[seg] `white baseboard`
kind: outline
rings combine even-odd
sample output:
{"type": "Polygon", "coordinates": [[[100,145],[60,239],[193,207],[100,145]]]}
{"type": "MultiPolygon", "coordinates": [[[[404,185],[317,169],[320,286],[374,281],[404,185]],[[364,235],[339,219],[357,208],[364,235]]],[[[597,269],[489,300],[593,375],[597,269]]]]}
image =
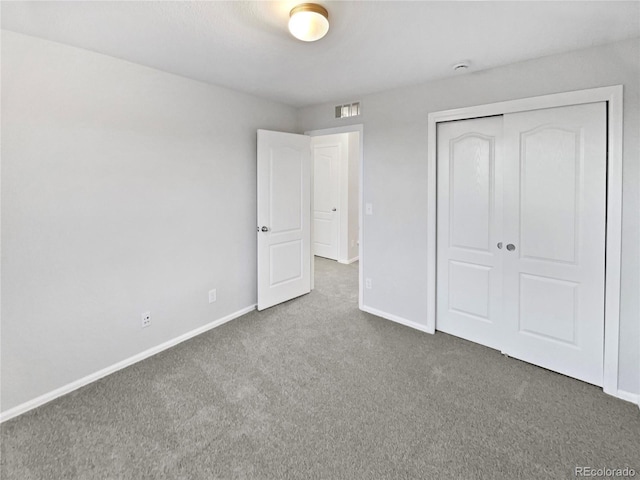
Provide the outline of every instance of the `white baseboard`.
{"type": "MultiPolygon", "coordinates": [[[[252,305],[238,311],[151,348],[80,379],[0,413],[0,423],[9,420],[62,396],[145,359],[201,334],[248,313],[254,310],[257,305],[252,305]]],[[[360,310],[426,333],[431,333],[426,326],[361,304],[360,310]]],[[[635,404],[640,407],[640,395],[622,390],[618,390],[612,395],[618,398],[635,404]]]]}
{"type": "Polygon", "coordinates": [[[359,258],[357,255],[355,258],[349,259],[345,261],[341,260],[338,260],[338,263],[345,264],[351,264],[359,260],[359,258]]]}
{"type": "Polygon", "coordinates": [[[257,305],[252,305],[238,311],[158,345],[96,372],[19,405],[4,412],[0,413],[0,423],[22,414],[91,383],[111,374],[163,351],[221,325],[248,313],[254,310],[257,305]]]}
{"type": "Polygon", "coordinates": [[[363,311],[377,316],[406,326],[426,333],[433,333],[428,330],[427,326],[405,319],[401,317],[363,305],[359,308],[363,311]]]}
{"type": "MultiPolygon", "coordinates": [[[[428,330],[426,326],[403,318],[398,316],[363,305],[361,305],[360,310],[377,316],[415,329],[427,333],[433,333],[428,330]]],[[[640,395],[622,390],[616,390],[612,392],[605,392],[615,397],[632,403],[636,405],[640,408],[640,395]]]]}
{"type": "Polygon", "coordinates": [[[639,406],[640,408],[640,395],[638,394],[633,393],[618,389],[613,395],[614,396],[620,399],[630,402],[639,406]]]}

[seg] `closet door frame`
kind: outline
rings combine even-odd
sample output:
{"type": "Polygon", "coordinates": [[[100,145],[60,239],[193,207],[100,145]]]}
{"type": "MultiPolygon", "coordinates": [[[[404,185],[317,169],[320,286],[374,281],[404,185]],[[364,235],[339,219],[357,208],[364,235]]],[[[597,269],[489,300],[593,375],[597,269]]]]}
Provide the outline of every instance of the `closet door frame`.
{"type": "Polygon", "coordinates": [[[620,291],[622,200],[622,149],[623,127],[623,85],[617,85],[541,96],[430,113],[428,117],[428,161],[427,190],[428,194],[427,241],[427,303],[428,307],[426,331],[435,334],[436,320],[437,209],[437,123],[441,122],[515,113],[550,108],[600,102],[607,102],[607,138],[608,148],[607,163],[606,250],[604,333],[604,356],[603,389],[605,393],[619,397],[618,386],[619,317],[620,309],[620,291]]]}

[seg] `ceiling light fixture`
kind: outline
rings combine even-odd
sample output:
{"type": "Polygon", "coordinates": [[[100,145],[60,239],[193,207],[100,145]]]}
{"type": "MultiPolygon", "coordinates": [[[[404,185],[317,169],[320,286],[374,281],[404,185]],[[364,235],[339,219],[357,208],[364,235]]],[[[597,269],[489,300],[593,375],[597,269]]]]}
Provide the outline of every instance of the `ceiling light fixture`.
{"type": "Polygon", "coordinates": [[[324,37],[329,29],[328,13],[326,9],[319,5],[311,3],[304,3],[293,8],[290,12],[290,18],[288,26],[290,31],[293,36],[300,40],[308,42],[316,41],[324,37]]]}

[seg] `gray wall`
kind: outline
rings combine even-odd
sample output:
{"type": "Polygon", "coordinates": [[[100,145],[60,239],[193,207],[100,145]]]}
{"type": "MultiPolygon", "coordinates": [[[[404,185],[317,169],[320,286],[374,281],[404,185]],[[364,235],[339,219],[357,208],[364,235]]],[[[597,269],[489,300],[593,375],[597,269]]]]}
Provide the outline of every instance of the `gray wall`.
{"type": "Polygon", "coordinates": [[[2,32],[2,322],[1,339],[2,411],[6,410],[255,303],[256,299],[256,162],[256,129],[295,131],[295,109],[94,53],[6,31],[2,32]],[[152,327],[141,329],[141,312],[152,311],[152,327]],[[217,287],[218,303],[208,304],[207,291],[217,287]]]}
{"type": "Polygon", "coordinates": [[[640,39],[633,40],[519,63],[475,73],[470,73],[411,87],[353,98],[337,99],[336,103],[360,100],[363,115],[349,120],[332,119],[334,103],[304,108],[298,111],[298,127],[302,131],[334,127],[352,123],[364,123],[364,201],[373,203],[374,216],[364,216],[364,276],[373,279],[373,290],[364,290],[364,305],[422,324],[426,322],[427,259],[426,254],[427,232],[427,117],[430,112],[560,92],[620,84],[624,85],[623,235],[622,256],[621,336],[619,388],[632,393],[639,393],[640,280],[639,189],[640,69],[640,39]]]}

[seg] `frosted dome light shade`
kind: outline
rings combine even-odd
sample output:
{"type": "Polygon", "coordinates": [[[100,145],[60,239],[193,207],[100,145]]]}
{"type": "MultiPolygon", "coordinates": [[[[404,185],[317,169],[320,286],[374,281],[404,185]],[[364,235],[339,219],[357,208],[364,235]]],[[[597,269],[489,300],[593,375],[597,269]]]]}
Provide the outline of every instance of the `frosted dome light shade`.
{"type": "Polygon", "coordinates": [[[289,28],[292,35],[298,39],[303,41],[310,42],[318,40],[325,36],[329,29],[328,12],[324,8],[319,5],[313,4],[302,4],[293,8],[290,13],[289,28]]]}

